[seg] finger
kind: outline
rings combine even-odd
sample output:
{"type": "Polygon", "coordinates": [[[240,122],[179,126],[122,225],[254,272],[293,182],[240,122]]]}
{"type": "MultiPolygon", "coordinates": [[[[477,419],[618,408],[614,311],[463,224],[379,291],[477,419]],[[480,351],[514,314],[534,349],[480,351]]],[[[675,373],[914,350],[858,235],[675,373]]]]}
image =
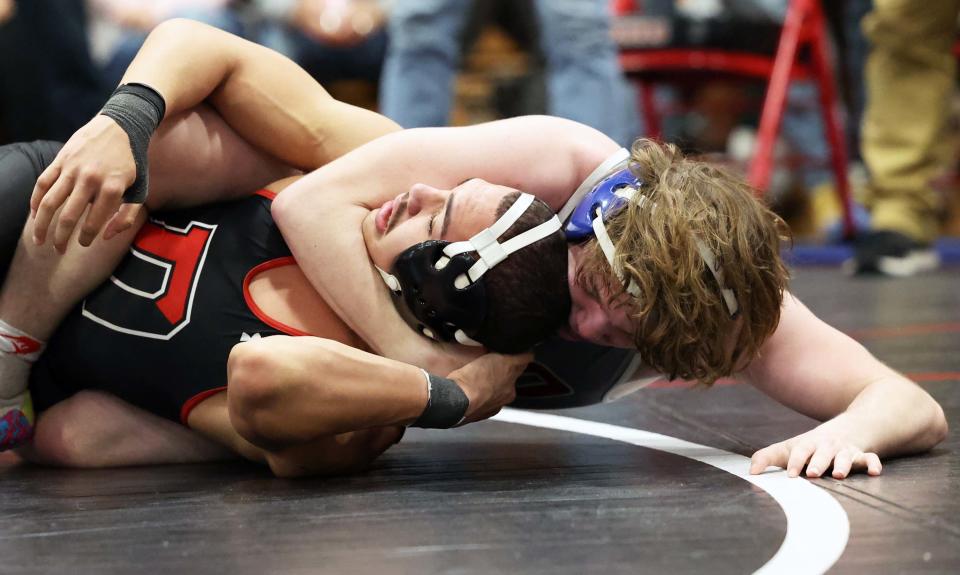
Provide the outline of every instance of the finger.
{"type": "Polygon", "coordinates": [[[66,199],[73,187],[73,179],[72,175],[66,174],[62,174],[56,181],[40,202],[35,216],[33,232],[34,242],[38,245],[42,245],[46,240],[51,223],[57,211],[66,199]]]}
{"type": "Polygon", "coordinates": [[[750,474],[758,474],[763,472],[770,466],[785,468],[789,454],[789,449],[785,443],[778,443],[755,452],[751,458],[750,474]]]}
{"type": "Polygon", "coordinates": [[[135,223],[140,210],[143,204],[137,204],[123,203],[107,224],[105,231],[104,229],[103,239],[108,240],[130,229],[135,223]]]}
{"type": "Polygon", "coordinates": [[[879,456],[875,453],[865,453],[864,456],[868,475],[873,476],[877,476],[881,474],[882,470],[882,464],[879,456]]]}
{"type": "Polygon", "coordinates": [[[106,223],[108,219],[112,217],[120,206],[120,196],[111,194],[109,189],[101,188],[89,209],[85,218],[83,218],[83,223],[80,227],[80,234],[76,240],[84,247],[89,246],[106,223]]]}
{"type": "Polygon", "coordinates": [[[54,230],[54,244],[57,250],[61,252],[65,251],[67,243],[88,205],[93,198],[99,186],[97,180],[81,177],[60,212],[54,230]]]}
{"type": "Polygon", "coordinates": [[[799,477],[803,467],[807,462],[814,451],[814,445],[809,443],[802,443],[794,446],[791,450],[787,466],[787,473],[789,477],[799,477]]]}
{"type": "Polygon", "coordinates": [[[38,178],[33,189],[30,201],[31,215],[35,217],[41,202],[47,193],[60,176],[61,170],[61,166],[58,156],[41,174],[38,178]]]}
{"type": "Polygon", "coordinates": [[[849,474],[853,464],[854,454],[850,449],[843,449],[838,452],[834,459],[832,476],[836,479],[845,479],[849,474]]]}
{"type": "Polygon", "coordinates": [[[829,467],[837,454],[838,448],[835,444],[829,443],[822,443],[818,446],[807,464],[806,475],[811,478],[820,477],[829,467]]]}

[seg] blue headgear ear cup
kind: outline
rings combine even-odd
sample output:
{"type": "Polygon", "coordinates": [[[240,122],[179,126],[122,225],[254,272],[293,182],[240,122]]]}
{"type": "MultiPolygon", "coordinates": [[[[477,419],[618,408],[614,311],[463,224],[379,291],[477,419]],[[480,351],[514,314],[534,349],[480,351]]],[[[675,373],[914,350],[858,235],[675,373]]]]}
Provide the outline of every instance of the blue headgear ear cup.
{"type": "Polygon", "coordinates": [[[444,256],[443,249],[452,242],[431,240],[410,247],[400,254],[393,267],[393,274],[399,283],[400,291],[391,290],[402,317],[417,331],[433,339],[446,342],[460,341],[456,334],[458,330],[470,337],[481,327],[487,312],[487,296],[484,282],[478,280],[458,289],[455,284],[458,277],[467,273],[475,260],[464,253],[450,257],[444,266],[438,268],[437,264],[444,256]]]}
{"type": "Polygon", "coordinates": [[[643,183],[625,166],[618,170],[602,180],[587,193],[571,214],[564,230],[568,241],[581,241],[594,235],[593,222],[599,207],[599,213],[605,216],[625,206],[628,200],[622,194],[625,188],[639,189],[643,183]]]}

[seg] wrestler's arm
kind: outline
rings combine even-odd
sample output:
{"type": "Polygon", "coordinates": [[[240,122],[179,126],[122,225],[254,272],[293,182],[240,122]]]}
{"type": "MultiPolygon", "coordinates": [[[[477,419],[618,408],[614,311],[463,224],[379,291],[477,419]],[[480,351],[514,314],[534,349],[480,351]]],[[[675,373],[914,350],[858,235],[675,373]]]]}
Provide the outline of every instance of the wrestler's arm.
{"type": "Polygon", "coordinates": [[[204,104],[170,116],[161,124],[149,147],[150,192],[145,205],[151,210],[174,209],[243,197],[271,183],[299,172],[253,146],[242,138],[209,105],[204,104]]]}
{"type": "MultiPolygon", "coordinates": [[[[234,423],[243,436],[258,444],[303,442],[320,436],[374,427],[411,424],[422,414],[428,403],[428,384],[423,372],[418,368],[323,338],[276,336],[239,344],[233,348],[228,363],[228,382],[231,412],[234,423]]],[[[529,355],[509,356],[488,354],[459,369],[444,375],[459,384],[470,402],[463,419],[468,422],[491,416],[515,398],[514,382],[531,359],[529,355]]]]}
{"type": "Polygon", "coordinates": [[[445,356],[426,338],[409,338],[410,331],[395,311],[381,280],[369,262],[360,231],[360,223],[369,211],[420,182],[450,188],[469,178],[477,177],[534,193],[556,210],[560,208],[587,175],[618,148],[617,144],[596,130],[568,120],[538,116],[511,119],[463,128],[432,128],[409,130],[384,136],[336,160],[291,186],[273,204],[273,216],[308,279],[347,324],[379,354],[443,372],[445,356]],[[317,226],[317,214],[337,214],[327,219],[317,226]]]}
{"type": "MultiPolygon", "coordinates": [[[[419,418],[428,401],[427,383],[420,369],[373,355],[328,339],[278,336],[237,344],[228,359],[228,391],[203,402],[190,413],[188,425],[249,459],[266,463],[279,476],[343,473],[366,465],[401,437],[403,427],[419,418]]],[[[512,384],[527,363],[529,356],[507,357],[491,354],[449,375],[457,382],[466,374],[480,385],[461,385],[470,402],[464,421],[473,421],[491,416],[515,397],[512,384]]]]}
{"type": "Polygon", "coordinates": [[[188,422],[189,428],[251,461],[268,465],[275,476],[288,478],[318,475],[334,475],[359,471],[402,437],[404,428],[397,426],[373,428],[330,435],[319,436],[300,442],[272,442],[267,445],[253,443],[240,434],[234,424],[235,418],[230,411],[228,392],[217,394],[203,401],[192,410],[188,422]]]}
{"type": "Polygon", "coordinates": [[[860,344],[819,319],[789,292],[785,296],[780,323],[775,332],[762,348],[760,356],[738,377],[750,383],[785,405],[824,422],[809,432],[762,449],[753,455],[752,472],[759,473],[769,465],[784,467],[795,477],[806,464],[808,477],[821,476],[832,464],[834,477],[844,478],[851,469],[865,469],[874,476],[881,470],[879,458],[927,451],[942,440],[948,431],[942,407],[920,387],[882,363],[860,344]]]}
{"type": "MultiPolygon", "coordinates": [[[[155,28],[123,78],[124,83],[139,82],[152,86],[165,97],[167,117],[186,111],[205,101],[213,105],[234,131],[253,145],[289,165],[304,169],[312,169],[378,136],[399,129],[398,125],[378,114],[335,100],[300,67],[276,52],[202,24],[185,20],[170,20],[155,28]]],[[[37,214],[37,241],[44,242],[54,214],[61,205],[65,206],[53,231],[55,244],[63,249],[72,229],[80,220],[88,204],[94,204],[85,218],[79,241],[86,246],[111,217],[108,236],[125,227],[136,210],[135,204],[125,204],[120,218],[115,217],[122,192],[134,181],[135,169],[127,135],[113,120],[100,114],[72,136],[54,162],[39,178],[30,204],[37,214]]],[[[189,159],[191,146],[206,145],[183,140],[183,155],[189,159]]],[[[171,193],[190,195],[190,187],[170,189],[171,193]]]]}
{"type": "Polygon", "coordinates": [[[168,114],[188,109],[208,99],[230,126],[246,140],[290,165],[303,169],[313,169],[379,136],[400,129],[395,123],[383,116],[334,99],[302,68],[281,54],[215,28],[192,21],[176,19],[165,22],[153,30],[123,77],[123,83],[137,82],[145,83],[158,90],[165,98],[168,114]]]}

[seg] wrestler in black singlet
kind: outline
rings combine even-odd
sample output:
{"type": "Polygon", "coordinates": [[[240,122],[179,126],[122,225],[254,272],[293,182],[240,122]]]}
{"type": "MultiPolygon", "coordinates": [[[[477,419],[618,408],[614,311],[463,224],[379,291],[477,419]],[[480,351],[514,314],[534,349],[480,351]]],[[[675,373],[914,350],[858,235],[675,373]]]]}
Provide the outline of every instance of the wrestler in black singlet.
{"type": "Polygon", "coordinates": [[[31,375],[31,391],[39,411],[81,389],[100,389],[158,415],[185,422],[191,407],[226,386],[226,364],[231,348],[240,341],[279,334],[304,335],[261,315],[247,294],[246,282],[264,268],[293,263],[289,251],[270,215],[271,194],[262,193],[242,200],[165,213],[151,217],[138,234],[129,252],[111,277],[71,312],[61,325],[31,375]]]}
{"type": "MultiPolygon", "coordinates": [[[[72,312],[50,342],[47,351],[33,370],[30,383],[35,405],[40,411],[82,389],[103,389],[152,412],[180,421],[194,404],[226,386],[226,361],[231,347],[244,339],[283,333],[302,335],[293,330],[261,318],[248,306],[243,280],[258,266],[269,267],[267,262],[290,263],[290,253],[269,213],[269,199],[257,196],[248,199],[159,215],[145,225],[132,250],[108,281],[72,312]]],[[[518,382],[517,407],[550,409],[592,404],[636,383],[637,360],[632,352],[554,338],[536,349],[536,362],[518,382]]],[[[54,157],[61,145],[50,141],[0,147],[0,250],[0,276],[5,274],[28,211],[28,200],[36,179],[54,157]]]]}

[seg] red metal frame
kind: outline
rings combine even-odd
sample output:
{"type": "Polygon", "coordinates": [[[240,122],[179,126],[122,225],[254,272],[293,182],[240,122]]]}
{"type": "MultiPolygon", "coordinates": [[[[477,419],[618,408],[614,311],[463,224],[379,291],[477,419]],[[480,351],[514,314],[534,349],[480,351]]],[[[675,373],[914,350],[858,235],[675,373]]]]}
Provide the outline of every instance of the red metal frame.
{"type": "Polygon", "coordinates": [[[790,82],[802,78],[812,78],[818,86],[826,138],[831,151],[831,168],[835,178],[837,193],[841,202],[845,238],[852,238],[856,231],[852,213],[852,203],[847,171],[847,158],[842,115],[837,98],[825,22],[819,0],[790,0],[775,57],[707,49],[622,49],[619,60],[625,72],[639,87],[639,104],[651,137],[660,137],[660,122],[655,103],[653,85],[663,72],[687,71],[708,72],[769,79],[758,132],[756,153],[749,168],[748,177],[750,183],[762,193],[766,192],[773,166],[773,151],[780,129],[790,82]],[[800,49],[808,49],[811,61],[806,65],[796,60],[800,49]]]}

